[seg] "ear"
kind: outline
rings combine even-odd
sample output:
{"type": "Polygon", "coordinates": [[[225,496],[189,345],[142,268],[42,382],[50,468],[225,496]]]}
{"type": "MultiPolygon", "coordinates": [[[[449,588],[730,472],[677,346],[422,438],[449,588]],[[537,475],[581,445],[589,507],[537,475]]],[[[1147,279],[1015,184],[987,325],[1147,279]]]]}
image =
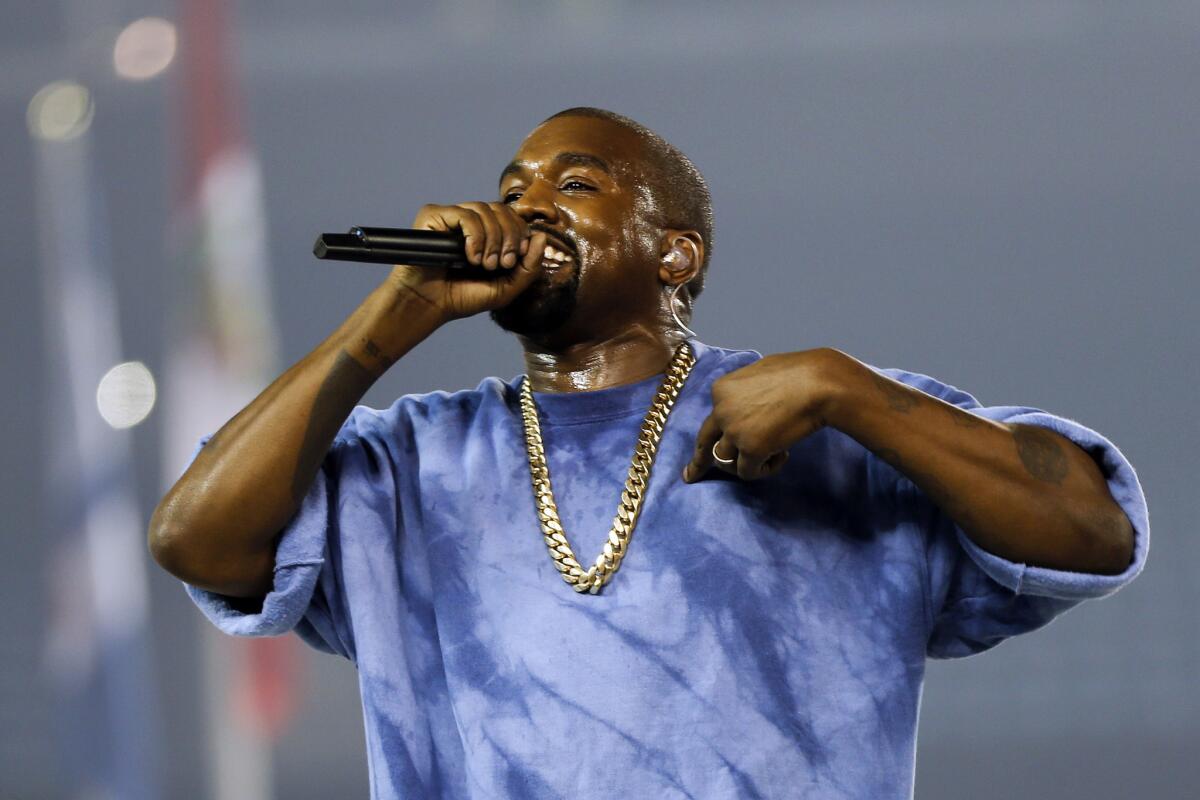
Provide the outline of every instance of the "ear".
{"type": "Polygon", "coordinates": [[[660,244],[660,261],[658,273],[660,281],[669,286],[673,286],[690,281],[698,275],[704,262],[705,247],[703,237],[696,230],[665,229],[660,244]]]}

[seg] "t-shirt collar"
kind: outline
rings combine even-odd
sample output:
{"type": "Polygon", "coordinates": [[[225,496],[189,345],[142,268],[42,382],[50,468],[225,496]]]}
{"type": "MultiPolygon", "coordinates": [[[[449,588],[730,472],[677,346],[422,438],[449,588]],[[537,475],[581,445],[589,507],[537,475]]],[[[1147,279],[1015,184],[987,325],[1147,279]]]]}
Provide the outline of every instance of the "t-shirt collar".
{"type": "MultiPolygon", "coordinates": [[[[533,392],[541,425],[571,424],[646,413],[663,379],[664,373],[659,373],[636,382],[589,391],[569,392],[533,392]]],[[[683,390],[684,395],[699,384],[717,359],[713,358],[713,349],[694,338],[687,340],[697,358],[683,390]]],[[[516,375],[509,382],[510,394],[515,404],[524,375],[516,375]]]]}

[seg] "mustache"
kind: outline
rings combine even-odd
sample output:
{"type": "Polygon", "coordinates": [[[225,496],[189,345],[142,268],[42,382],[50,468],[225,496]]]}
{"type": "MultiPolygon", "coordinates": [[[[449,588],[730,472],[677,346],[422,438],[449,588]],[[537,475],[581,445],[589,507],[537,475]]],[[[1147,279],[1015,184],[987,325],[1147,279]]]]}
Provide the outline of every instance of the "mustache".
{"type": "Polygon", "coordinates": [[[528,225],[528,230],[545,234],[549,240],[550,240],[561,249],[569,252],[578,259],[578,252],[573,241],[566,237],[566,235],[549,227],[535,222],[528,225]]]}

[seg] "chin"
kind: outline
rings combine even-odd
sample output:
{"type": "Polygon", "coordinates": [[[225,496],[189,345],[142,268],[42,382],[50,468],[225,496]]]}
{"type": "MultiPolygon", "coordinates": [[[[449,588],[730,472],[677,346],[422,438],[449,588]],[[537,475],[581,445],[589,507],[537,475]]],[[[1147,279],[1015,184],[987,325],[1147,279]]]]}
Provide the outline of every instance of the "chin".
{"type": "Polygon", "coordinates": [[[542,276],[512,302],[504,307],[490,312],[491,319],[502,329],[521,336],[536,338],[552,334],[570,319],[575,310],[579,278],[578,270],[573,270],[566,282],[553,286],[542,276]]]}

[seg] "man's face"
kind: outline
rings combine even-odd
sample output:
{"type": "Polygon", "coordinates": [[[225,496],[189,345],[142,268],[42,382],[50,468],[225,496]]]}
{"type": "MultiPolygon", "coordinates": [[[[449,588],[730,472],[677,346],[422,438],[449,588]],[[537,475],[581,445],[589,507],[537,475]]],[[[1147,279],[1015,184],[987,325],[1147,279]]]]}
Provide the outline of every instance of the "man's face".
{"type": "Polygon", "coordinates": [[[546,231],[551,245],[570,253],[574,260],[550,268],[510,305],[490,313],[503,329],[534,338],[555,334],[556,339],[571,340],[604,338],[642,320],[651,321],[657,311],[660,288],[656,278],[661,231],[654,222],[658,216],[640,168],[642,147],[635,133],[606,120],[583,116],[557,118],[541,125],[530,134],[500,178],[500,197],[535,230],[546,231]]]}

